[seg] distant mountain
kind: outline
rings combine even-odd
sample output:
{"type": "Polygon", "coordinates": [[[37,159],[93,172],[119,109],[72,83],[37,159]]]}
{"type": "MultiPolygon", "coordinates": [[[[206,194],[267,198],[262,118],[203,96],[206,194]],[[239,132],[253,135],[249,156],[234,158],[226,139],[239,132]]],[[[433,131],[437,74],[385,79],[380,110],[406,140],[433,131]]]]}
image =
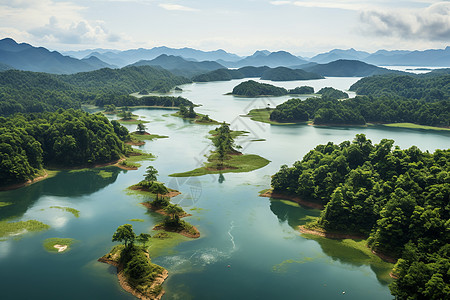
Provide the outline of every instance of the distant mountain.
{"type": "Polygon", "coordinates": [[[362,51],[358,51],[352,48],[347,50],[335,49],[325,53],[319,54],[311,58],[309,61],[323,64],[342,59],[351,60],[363,60],[368,57],[370,53],[362,51]]]}
{"type": "Polygon", "coordinates": [[[52,52],[42,47],[34,47],[25,43],[18,44],[13,40],[9,38],[0,40],[0,63],[8,65],[15,69],[29,71],[42,72],[58,74],[70,74],[80,72],[86,72],[109,66],[99,60],[80,60],[70,57],[61,55],[59,52],[55,51],[52,52]]]}
{"type": "Polygon", "coordinates": [[[262,74],[261,79],[267,80],[278,81],[287,81],[302,80],[321,79],[324,77],[315,73],[309,72],[299,69],[294,70],[286,67],[278,67],[276,68],[270,69],[266,71],[262,74]]]}
{"type": "Polygon", "coordinates": [[[288,52],[284,51],[273,52],[269,54],[266,53],[269,51],[256,51],[254,54],[243,59],[235,62],[229,62],[219,61],[223,64],[228,67],[237,68],[245,66],[253,66],[257,67],[262,66],[275,67],[279,67],[281,66],[286,67],[294,65],[299,65],[304,64],[308,62],[293,55],[288,52]]]}
{"type": "Polygon", "coordinates": [[[108,63],[117,65],[122,67],[126,65],[130,65],[142,60],[152,60],[164,54],[170,56],[180,56],[186,60],[203,61],[216,61],[220,60],[229,61],[236,61],[240,59],[240,57],[234,54],[232,54],[220,49],[215,51],[204,51],[188,48],[177,49],[166,47],[156,47],[151,49],[144,49],[142,48],[129,50],[116,52],[116,51],[101,52],[97,51],[87,56],[94,55],[100,59],[108,63]]]}
{"type": "Polygon", "coordinates": [[[324,64],[319,64],[306,66],[302,68],[303,70],[319,74],[323,76],[338,77],[363,77],[375,75],[392,74],[407,74],[406,72],[396,71],[383,68],[368,64],[360,61],[354,60],[339,60],[324,64]]]}
{"type": "MultiPolygon", "coordinates": [[[[79,59],[87,58],[90,56],[94,53],[100,54],[111,52],[112,53],[116,53],[121,52],[120,50],[106,49],[101,48],[97,48],[95,49],[90,49],[74,51],[60,51],[60,53],[66,56],[70,56],[79,59]]],[[[95,54],[93,55],[96,56],[95,54]]]]}
{"type": "Polygon", "coordinates": [[[118,66],[109,64],[101,60],[95,56],[91,56],[88,58],[84,58],[80,60],[83,62],[85,62],[92,66],[96,69],[107,68],[112,68],[110,69],[118,68],[116,67],[118,66]]]}
{"type": "Polygon", "coordinates": [[[420,51],[390,51],[382,50],[378,51],[364,59],[365,62],[377,65],[383,65],[390,66],[388,65],[419,66],[439,66],[446,67],[450,66],[450,47],[448,46],[444,49],[440,49],[420,51]]]}
{"type": "Polygon", "coordinates": [[[142,66],[146,65],[151,66],[158,66],[171,72],[176,75],[181,76],[190,77],[212,71],[225,68],[225,67],[214,61],[205,61],[199,62],[186,60],[179,56],[176,56],[163,54],[152,60],[142,60],[138,62],[131,65],[132,66],[142,66]]]}

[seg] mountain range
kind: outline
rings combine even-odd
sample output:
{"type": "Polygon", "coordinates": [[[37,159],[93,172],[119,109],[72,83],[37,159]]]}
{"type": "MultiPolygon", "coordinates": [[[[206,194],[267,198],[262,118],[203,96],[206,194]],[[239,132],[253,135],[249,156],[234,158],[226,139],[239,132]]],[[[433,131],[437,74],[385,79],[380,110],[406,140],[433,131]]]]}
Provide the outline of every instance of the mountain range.
{"type": "Polygon", "coordinates": [[[324,53],[319,54],[309,59],[297,56],[285,51],[271,52],[267,50],[259,50],[247,57],[241,57],[223,50],[209,51],[203,51],[190,48],[177,49],[165,47],[157,47],[150,49],[134,49],[125,51],[106,49],[98,49],[63,52],[72,56],[66,56],[56,51],[51,51],[42,47],[35,47],[26,43],[18,43],[9,38],[0,40],[0,71],[9,69],[13,69],[60,74],[68,74],[91,71],[103,68],[116,68],[131,65],[146,65],[157,66],[169,70],[175,74],[187,77],[191,77],[223,68],[239,68],[247,66],[261,67],[266,66],[271,68],[286,67],[293,69],[301,69],[324,76],[340,76],[337,74],[348,74],[343,76],[366,76],[376,74],[383,74],[387,70],[374,69],[378,66],[387,66],[392,65],[415,66],[450,67],[450,48],[419,51],[408,51],[398,50],[394,51],[380,50],[374,53],[359,51],[352,48],[347,50],[337,49],[324,53]],[[362,63],[348,63],[342,61],[358,61],[362,63]],[[374,66],[363,65],[363,62],[374,66]],[[335,64],[325,66],[331,62],[335,64]]]}
{"type": "Polygon", "coordinates": [[[18,44],[13,40],[9,38],[0,40],[0,63],[7,65],[11,68],[28,71],[42,72],[58,74],[68,74],[82,72],[92,71],[97,69],[107,67],[112,68],[116,67],[102,61],[97,58],[87,58],[81,60],[63,55],[56,51],[49,51],[48,49],[41,47],[34,47],[25,43],[18,44]]]}

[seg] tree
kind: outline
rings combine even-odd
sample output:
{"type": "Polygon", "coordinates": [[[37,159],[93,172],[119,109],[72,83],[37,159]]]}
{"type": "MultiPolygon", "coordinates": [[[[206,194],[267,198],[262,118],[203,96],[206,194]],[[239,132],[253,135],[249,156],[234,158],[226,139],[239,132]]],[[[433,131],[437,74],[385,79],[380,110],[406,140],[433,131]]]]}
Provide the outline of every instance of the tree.
{"type": "Polygon", "coordinates": [[[182,117],[186,117],[188,115],[188,111],[185,106],[181,104],[179,107],[179,113],[182,117]]]}
{"type": "Polygon", "coordinates": [[[137,236],[136,240],[144,246],[145,246],[146,243],[150,240],[151,236],[151,235],[146,233],[142,233],[138,236],[137,236]]]}
{"type": "Polygon", "coordinates": [[[171,221],[176,224],[180,223],[179,222],[180,216],[184,212],[182,208],[176,204],[168,204],[164,209],[165,212],[169,215],[170,221],[171,221]]]}
{"type": "Polygon", "coordinates": [[[126,248],[130,245],[133,245],[135,238],[136,240],[136,235],[134,232],[131,224],[125,224],[120,226],[119,226],[114,234],[113,233],[112,240],[114,242],[123,242],[126,248]]]}
{"type": "Polygon", "coordinates": [[[158,172],[153,166],[148,166],[146,170],[145,176],[145,180],[151,182],[153,182],[157,180],[157,176],[158,172]]]}
{"type": "Polygon", "coordinates": [[[139,123],[137,126],[137,130],[139,134],[144,134],[146,129],[147,129],[147,128],[144,123],[139,123]]]}

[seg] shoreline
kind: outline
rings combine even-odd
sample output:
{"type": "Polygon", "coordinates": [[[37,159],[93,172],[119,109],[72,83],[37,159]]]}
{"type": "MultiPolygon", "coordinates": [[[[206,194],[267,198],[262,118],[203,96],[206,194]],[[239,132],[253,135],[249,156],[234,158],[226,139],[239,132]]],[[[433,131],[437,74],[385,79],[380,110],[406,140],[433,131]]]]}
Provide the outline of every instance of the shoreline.
{"type": "MultiPolygon", "coordinates": [[[[170,215],[166,213],[163,208],[159,208],[154,206],[149,202],[142,202],[141,204],[147,208],[148,209],[154,212],[164,216],[168,216],[170,215]]],[[[193,215],[186,212],[185,213],[185,214],[178,216],[181,218],[192,216],[193,215]]]]}
{"type": "Polygon", "coordinates": [[[306,207],[314,209],[322,209],[325,207],[321,204],[307,201],[301,199],[300,197],[296,196],[285,195],[280,193],[275,193],[271,190],[270,190],[258,195],[261,197],[265,197],[282,200],[288,200],[299,204],[306,207]]]}
{"type": "MultiPolygon", "coordinates": [[[[326,238],[333,239],[345,239],[360,240],[364,240],[365,238],[366,237],[356,235],[339,233],[329,233],[321,231],[310,229],[306,229],[303,224],[298,227],[299,232],[305,234],[309,234],[326,238]]],[[[369,248],[372,254],[376,255],[377,256],[384,261],[390,263],[395,264],[397,261],[397,259],[388,256],[381,253],[379,253],[369,248]]],[[[390,276],[395,279],[391,274],[390,272],[390,276]]]]}
{"type": "MultiPolygon", "coordinates": [[[[119,281],[120,286],[127,292],[131,294],[139,299],[146,300],[160,300],[165,293],[163,289],[157,296],[146,295],[134,288],[128,283],[127,279],[123,273],[123,266],[114,260],[108,259],[104,256],[100,258],[97,261],[111,265],[117,268],[117,277],[119,281]]],[[[152,288],[158,285],[162,285],[162,284],[168,277],[168,270],[164,269],[163,273],[158,275],[152,283],[151,286],[152,288]]]]}
{"type": "Polygon", "coordinates": [[[41,181],[45,179],[50,175],[44,169],[45,174],[29,180],[25,182],[21,183],[14,184],[3,187],[0,187],[0,191],[6,191],[18,189],[23,187],[28,186],[41,181]]]}

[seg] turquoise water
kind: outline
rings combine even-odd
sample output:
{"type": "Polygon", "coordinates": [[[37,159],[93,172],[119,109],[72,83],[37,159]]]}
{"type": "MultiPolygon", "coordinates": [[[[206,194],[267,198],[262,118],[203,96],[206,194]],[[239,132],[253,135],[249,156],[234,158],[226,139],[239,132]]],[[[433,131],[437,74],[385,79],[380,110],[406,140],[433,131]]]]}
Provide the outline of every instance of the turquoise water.
{"type": "MultiPolygon", "coordinates": [[[[63,171],[56,176],[22,189],[0,193],[0,201],[16,204],[0,208],[0,220],[21,220],[36,219],[52,226],[47,231],[13,237],[0,242],[0,279],[3,299],[134,299],[121,289],[114,274],[114,268],[95,261],[112,247],[111,236],[117,227],[125,223],[132,223],[136,232],[151,232],[151,228],[161,220],[161,216],[146,210],[141,204],[143,197],[129,193],[125,188],[142,180],[146,165],[153,165],[159,172],[159,180],[184,193],[173,199],[194,215],[185,219],[201,230],[202,238],[181,243],[160,253],[153,261],[169,270],[170,275],[164,286],[167,292],[163,299],[299,299],[332,299],[340,296],[349,299],[392,299],[382,270],[360,251],[345,247],[338,241],[305,238],[295,230],[296,226],[304,224],[309,217],[318,215],[319,211],[304,208],[281,201],[258,197],[258,192],[270,186],[270,176],[276,172],[283,163],[290,165],[318,144],[332,141],[337,143],[354,138],[355,134],[364,133],[376,144],[383,138],[394,139],[401,148],[416,145],[424,151],[450,147],[450,133],[418,130],[378,127],[315,127],[306,125],[288,126],[276,126],[255,122],[246,117],[239,117],[251,109],[278,105],[289,97],[241,98],[224,95],[242,80],[185,85],[179,94],[202,106],[195,109],[214,119],[230,123],[232,128],[249,131],[248,136],[240,137],[237,142],[243,146],[243,151],[260,155],[272,161],[267,167],[248,173],[231,173],[189,178],[170,178],[169,174],[191,170],[199,166],[210,149],[210,141],[206,137],[213,126],[196,125],[169,115],[173,111],[157,109],[137,109],[132,111],[148,120],[148,132],[169,136],[169,138],[152,141],[139,148],[157,155],[156,160],[143,162],[143,167],[136,171],[125,171],[113,167],[75,172],[63,171]],[[41,243],[48,237],[70,237],[78,241],[69,252],[61,254],[47,253],[41,243]],[[80,218],[49,206],[65,206],[80,210],[80,218]],[[99,175],[100,170],[111,172],[110,177],[104,178],[99,175]],[[129,222],[129,219],[142,219],[146,222],[129,222]],[[267,141],[250,141],[261,137],[267,141]]],[[[287,88],[308,84],[318,88],[328,86],[346,89],[358,78],[329,78],[317,81],[276,83],[287,88]]],[[[135,130],[136,125],[128,125],[129,130],[135,130]]]]}

